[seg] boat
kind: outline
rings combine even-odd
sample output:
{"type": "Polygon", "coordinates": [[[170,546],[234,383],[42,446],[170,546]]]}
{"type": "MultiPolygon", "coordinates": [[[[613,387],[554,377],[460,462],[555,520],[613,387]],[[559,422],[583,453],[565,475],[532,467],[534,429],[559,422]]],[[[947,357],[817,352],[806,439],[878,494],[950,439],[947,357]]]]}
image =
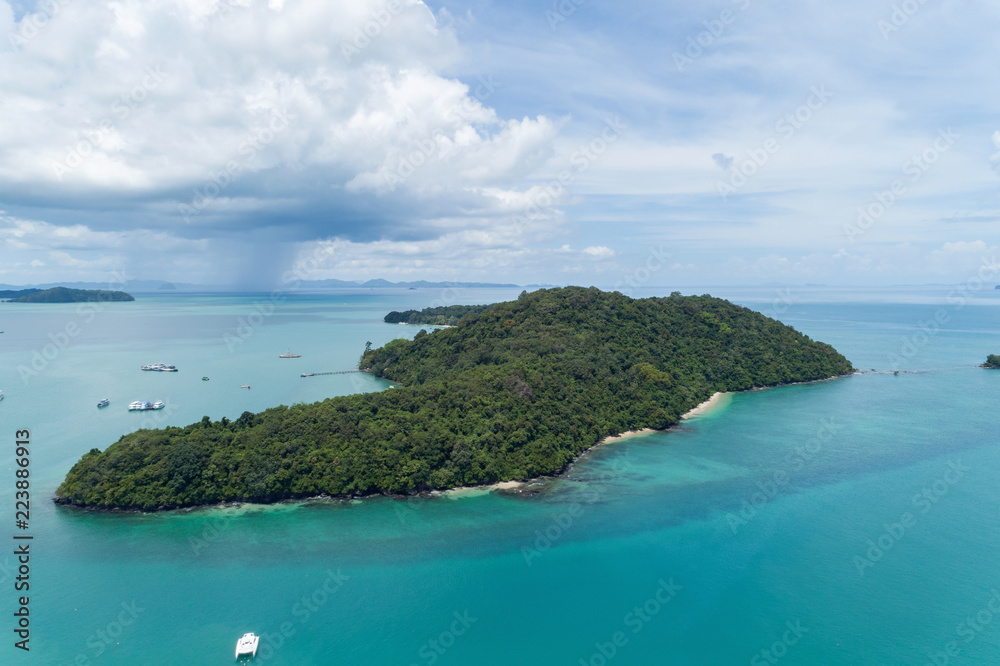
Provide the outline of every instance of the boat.
{"type": "Polygon", "coordinates": [[[0,390],[0,400],[1,402],[4,398],[4,395],[2,390],[0,390]]]}
{"type": "Polygon", "coordinates": [[[251,632],[243,635],[238,641],[236,645],[235,656],[238,660],[241,655],[248,654],[255,657],[259,641],[259,637],[251,632]]]}
{"type": "Polygon", "coordinates": [[[205,376],[203,376],[202,379],[202,381],[209,381],[209,377],[205,376]]]}
{"type": "Polygon", "coordinates": [[[249,385],[241,385],[240,388],[251,389],[251,386],[249,385]]]}
{"type": "Polygon", "coordinates": [[[162,401],[157,401],[153,403],[146,401],[135,401],[130,403],[128,407],[129,411],[142,411],[163,409],[166,404],[162,401]]]}
{"type": "Polygon", "coordinates": [[[297,354],[292,354],[289,349],[285,354],[281,354],[280,353],[279,358],[299,358],[302,356],[297,354]]]}
{"type": "Polygon", "coordinates": [[[100,400],[97,404],[97,408],[102,408],[107,406],[111,403],[110,402],[109,398],[105,398],[100,400]]]}
{"type": "Polygon", "coordinates": [[[155,364],[142,365],[140,370],[147,371],[170,372],[178,372],[177,368],[173,364],[157,363],[153,363],[155,364]]]}

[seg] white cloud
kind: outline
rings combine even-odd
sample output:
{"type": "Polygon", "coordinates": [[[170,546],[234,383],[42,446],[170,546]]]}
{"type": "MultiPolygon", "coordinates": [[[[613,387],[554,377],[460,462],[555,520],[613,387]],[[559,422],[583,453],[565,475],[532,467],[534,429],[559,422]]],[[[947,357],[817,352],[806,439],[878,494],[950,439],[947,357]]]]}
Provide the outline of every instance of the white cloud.
{"type": "Polygon", "coordinates": [[[611,248],[604,246],[590,246],[582,250],[583,253],[596,258],[608,258],[614,256],[615,252],[611,248]]]}
{"type": "MultiPolygon", "coordinates": [[[[177,203],[198,197],[197,189],[235,163],[238,179],[266,171],[295,169],[347,192],[406,190],[439,198],[456,191],[474,195],[477,188],[502,184],[506,190],[544,157],[557,126],[546,118],[502,119],[484,103],[500,84],[488,79],[471,87],[437,73],[461,56],[453,31],[437,25],[433,13],[419,0],[404,0],[388,5],[382,0],[299,0],[235,3],[230,0],[109,1],[66,4],[17,49],[0,54],[0,116],[5,119],[0,131],[0,179],[22,186],[44,187],[54,197],[97,188],[114,197],[125,190],[165,200],[189,189],[177,203]],[[272,133],[276,113],[288,118],[287,127],[272,133]]],[[[0,25],[11,12],[6,1],[0,7],[0,25]]]]}

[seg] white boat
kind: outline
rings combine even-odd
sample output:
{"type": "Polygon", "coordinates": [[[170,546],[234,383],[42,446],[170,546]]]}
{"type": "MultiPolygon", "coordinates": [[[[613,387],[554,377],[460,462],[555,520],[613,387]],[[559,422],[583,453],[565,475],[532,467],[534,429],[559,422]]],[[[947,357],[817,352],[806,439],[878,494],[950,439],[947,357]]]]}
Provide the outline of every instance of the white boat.
{"type": "Polygon", "coordinates": [[[130,403],[128,407],[129,411],[142,411],[163,409],[166,404],[162,401],[157,401],[153,403],[146,401],[135,401],[130,403]]]}
{"type": "Polygon", "coordinates": [[[110,402],[109,398],[105,398],[101,400],[97,403],[97,407],[100,408],[108,406],[110,402]]]}
{"type": "Polygon", "coordinates": [[[2,400],[4,399],[4,395],[2,390],[0,390],[0,400],[2,400]]]}
{"type": "Polygon", "coordinates": [[[141,366],[141,370],[146,371],[171,372],[177,372],[177,369],[174,365],[162,363],[155,363],[141,366]]]}
{"type": "Polygon", "coordinates": [[[298,354],[292,354],[289,348],[287,352],[283,354],[279,354],[279,358],[299,358],[302,356],[298,354]]]}
{"type": "Polygon", "coordinates": [[[258,636],[251,632],[243,635],[238,641],[236,647],[235,656],[238,660],[241,655],[249,654],[254,657],[255,657],[258,646],[259,638],[258,636]]]}

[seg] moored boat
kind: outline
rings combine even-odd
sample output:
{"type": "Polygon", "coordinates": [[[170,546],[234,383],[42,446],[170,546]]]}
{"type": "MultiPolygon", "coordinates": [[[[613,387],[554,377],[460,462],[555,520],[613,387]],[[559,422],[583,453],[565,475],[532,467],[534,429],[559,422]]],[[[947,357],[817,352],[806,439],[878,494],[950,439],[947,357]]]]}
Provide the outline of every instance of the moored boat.
{"type": "Polygon", "coordinates": [[[130,403],[128,407],[129,411],[142,411],[163,409],[166,404],[162,401],[157,401],[153,403],[146,401],[135,401],[130,403]]]}
{"type": "Polygon", "coordinates": [[[111,403],[110,402],[109,398],[105,398],[100,400],[97,404],[97,408],[102,408],[107,406],[111,403]]]}
{"type": "Polygon", "coordinates": [[[178,372],[177,368],[173,364],[157,363],[153,363],[155,364],[142,365],[140,370],[146,371],[169,372],[178,372]]]}
{"type": "Polygon", "coordinates": [[[250,632],[243,635],[238,641],[236,647],[235,656],[238,660],[241,655],[248,654],[255,658],[258,646],[259,638],[254,633],[250,632]]]}

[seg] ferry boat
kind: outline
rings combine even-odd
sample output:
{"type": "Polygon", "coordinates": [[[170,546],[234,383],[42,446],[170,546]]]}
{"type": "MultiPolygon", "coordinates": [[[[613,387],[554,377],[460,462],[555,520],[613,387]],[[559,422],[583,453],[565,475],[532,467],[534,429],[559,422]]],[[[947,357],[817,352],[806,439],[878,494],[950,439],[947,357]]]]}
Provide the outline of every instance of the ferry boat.
{"type": "Polygon", "coordinates": [[[243,635],[238,641],[236,647],[235,656],[238,660],[240,656],[248,654],[255,658],[260,638],[251,632],[243,635]]]}
{"type": "Polygon", "coordinates": [[[110,402],[109,398],[105,398],[100,400],[97,404],[97,408],[102,408],[107,406],[111,403],[110,402]]]}
{"type": "Polygon", "coordinates": [[[286,353],[282,354],[279,355],[279,358],[299,358],[302,356],[297,354],[292,354],[289,349],[286,353]]]}
{"type": "Polygon", "coordinates": [[[147,371],[170,372],[177,372],[177,369],[174,365],[162,363],[153,363],[155,364],[142,365],[140,370],[147,371]]]}

